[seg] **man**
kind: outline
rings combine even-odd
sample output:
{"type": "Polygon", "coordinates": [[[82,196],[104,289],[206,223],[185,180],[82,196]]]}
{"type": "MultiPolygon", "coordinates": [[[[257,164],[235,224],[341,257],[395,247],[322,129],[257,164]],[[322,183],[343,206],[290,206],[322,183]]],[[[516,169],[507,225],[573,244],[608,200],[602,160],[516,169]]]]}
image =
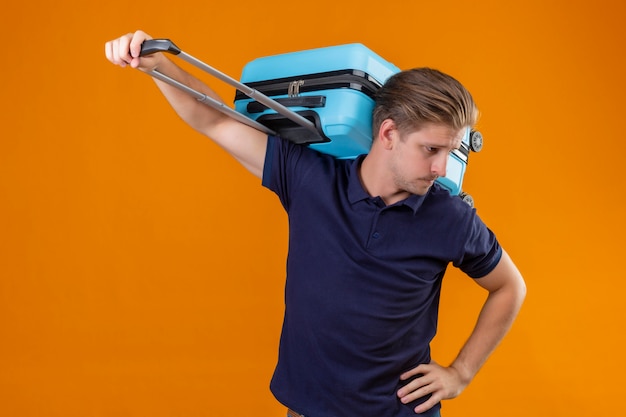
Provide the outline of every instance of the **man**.
{"type": "MultiPolygon", "coordinates": [[[[310,417],[364,417],[439,416],[440,401],[458,396],[508,331],[522,304],[526,289],[521,274],[473,209],[435,183],[436,177],[445,175],[448,153],[460,146],[463,133],[476,122],[478,112],[469,92],[456,80],[436,70],[422,69],[404,71],[390,78],[378,94],[373,117],[373,143],[369,153],[354,160],[339,160],[260,132],[202,104],[185,93],[157,80],[157,85],[180,117],[196,130],[214,140],[278,195],[289,217],[290,230],[286,288],[286,307],[278,363],[270,386],[277,399],[290,409],[289,414],[310,417]],[[429,343],[435,335],[441,282],[449,262],[458,267],[489,292],[474,329],[455,360],[447,367],[431,361],[429,343]]],[[[146,70],[155,69],[219,100],[212,90],[161,54],[138,58],[142,42],[150,36],[140,31],[106,43],[106,56],[113,64],[146,70]]]]}

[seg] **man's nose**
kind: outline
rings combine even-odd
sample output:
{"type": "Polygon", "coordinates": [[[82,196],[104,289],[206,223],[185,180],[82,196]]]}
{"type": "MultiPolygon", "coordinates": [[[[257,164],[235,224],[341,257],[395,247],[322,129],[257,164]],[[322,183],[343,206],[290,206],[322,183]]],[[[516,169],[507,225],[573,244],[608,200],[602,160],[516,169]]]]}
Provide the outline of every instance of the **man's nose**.
{"type": "Polygon", "coordinates": [[[437,175],[439,177],[445,177],[446,175],[447,164],[448,160],[448,156],[449,156],[447,152],[441,152],[441,154],[437,156],[431,167],[432,173],[437,175]]]}

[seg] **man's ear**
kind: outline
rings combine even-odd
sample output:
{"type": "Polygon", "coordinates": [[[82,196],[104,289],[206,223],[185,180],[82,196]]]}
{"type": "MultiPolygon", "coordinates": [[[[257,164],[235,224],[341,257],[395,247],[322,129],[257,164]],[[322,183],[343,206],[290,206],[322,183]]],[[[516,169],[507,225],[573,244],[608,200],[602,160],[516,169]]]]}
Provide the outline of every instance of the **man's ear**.
{"type": "Polygon", "coordinates": [[[395,123],[392,119],[386,119],[381,123],[376,140],[380,142],[384,149],[391,149],[394,143],[394,139],[398,139],[398,132],[395,123]]]}

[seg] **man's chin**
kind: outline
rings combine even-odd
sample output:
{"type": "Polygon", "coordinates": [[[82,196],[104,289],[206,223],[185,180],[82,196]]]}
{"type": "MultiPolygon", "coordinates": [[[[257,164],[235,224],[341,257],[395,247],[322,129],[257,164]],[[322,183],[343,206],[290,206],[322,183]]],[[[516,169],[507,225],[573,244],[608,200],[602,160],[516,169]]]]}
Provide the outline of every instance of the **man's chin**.
{"type": "Polygon", "coordinates": [[[427,194],[431,187],[431,185],[427,186],[419,187],[414,187],[413,190],[409,191],[411,192],[411,194],[422,196],[427,194]]]}

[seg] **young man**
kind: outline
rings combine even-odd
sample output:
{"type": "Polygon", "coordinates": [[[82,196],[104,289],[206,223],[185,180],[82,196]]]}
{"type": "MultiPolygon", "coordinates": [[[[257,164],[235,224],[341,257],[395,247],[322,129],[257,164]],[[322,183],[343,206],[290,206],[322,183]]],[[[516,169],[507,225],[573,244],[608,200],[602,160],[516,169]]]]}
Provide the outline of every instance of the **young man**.
{"type": "MultiPolygon", "coordinates": [[[[378,95],[373,122],[373,143],[369,153],[354,160],[340,160],[262,133],[204,105],[182,91],[156,80],[158,87],[182,119],[199,132],[213,139],[278,195],[289,217],[290,231],[287,270],[285,315],[278,362],[270,387],[278,400],[290,409],[289,414],[310,417],[370,417],[439,416],[440,401],[458,396],[508,331],[521,306],[526,290],[522,276],[492,233],[469,206],[434,183],[437,177],[445,175],[448,153],[460,146],[463,132],[476,123],[477,110],[469,92],[454,79],[438,71],[424,68],[401,72],[389,79],[378,95]],[[449,262],[458,267],[489,292],[474,329],[455,360],[447,367],[431,361],[429,344],[435,334],[442,277],[449,262]]],[[[150,37],[140,31],[106,43],[106,56],[112,63],[144,70],[155,69],[219,100],[213,91],[160,54],[139,58],[141,43],[150,37]]]]}

